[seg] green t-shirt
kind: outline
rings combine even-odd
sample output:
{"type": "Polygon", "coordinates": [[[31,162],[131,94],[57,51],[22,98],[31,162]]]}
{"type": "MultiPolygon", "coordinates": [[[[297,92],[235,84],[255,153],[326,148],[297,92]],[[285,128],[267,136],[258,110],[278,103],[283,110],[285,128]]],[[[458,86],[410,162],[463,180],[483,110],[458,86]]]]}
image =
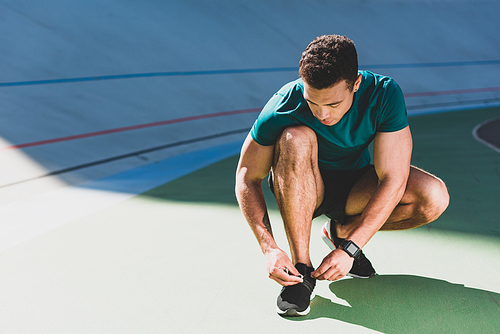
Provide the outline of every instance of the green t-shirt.
{"type": "Polygon", "coordinates": [[[378,75],[368,71],[360,71],[362,79],[359,89],[355,94],[353,105],[340,121],[332,126],[325,125],[315,118],[303,96],[303,84],[302,79],[298,79],[283,86],[266,104],[251,129],[251,136],[259,144],[265,146],[273,145],[286,127],[294,125],[305,125],[313,129],[317,133],[319,156],[319,165],[321,169],[349,170],[361,168],[369,164],[371,159],[368,147],[377,132],[392,132],[400,130],[408,126],[407,113],[403,95],[401,90],[397,83],[390,77],[378,75]]]}

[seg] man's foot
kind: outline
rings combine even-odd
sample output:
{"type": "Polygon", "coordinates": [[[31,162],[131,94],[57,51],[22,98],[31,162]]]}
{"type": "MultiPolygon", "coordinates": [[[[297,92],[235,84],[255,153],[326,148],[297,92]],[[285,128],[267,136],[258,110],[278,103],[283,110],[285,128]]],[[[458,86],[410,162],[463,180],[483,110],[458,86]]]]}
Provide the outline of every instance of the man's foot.
{"type": "Polygon", "coordinates": [[[300,316],[307,315],[310,310],[310,301],[314,296],[313,291],[317,280],[311,277],[310,273],[314,271],[314,268],[305,266],[307,265],[298,262],[295,266],[298,271],[303,275],[303,282],[295,285],[284,287],[283,288],[277,300],[277,313],[283,316],[300,316]]]}
{"type": "MultiPolygon", "coordinates": [[[[375,269],[373,267],[362,251],[361,251],[360,255],[354,260],[353,265],[348,275],[349,276],[359,278],[370,278],[376,275],[375,269]]],[[[335,249],[345,240],[337,237],[334,224],[329,221],[324,224],[321,230],[321,235],[323,240],[328,246],[331,250],[335,249]]]]}

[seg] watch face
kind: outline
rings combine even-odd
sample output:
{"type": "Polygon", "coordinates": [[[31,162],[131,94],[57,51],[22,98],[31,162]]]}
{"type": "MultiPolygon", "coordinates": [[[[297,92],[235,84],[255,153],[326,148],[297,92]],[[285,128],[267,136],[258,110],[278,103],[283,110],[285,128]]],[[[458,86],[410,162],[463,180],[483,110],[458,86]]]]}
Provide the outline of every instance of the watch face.
{"type": "Polygon", "coordinates": [[[350,253],[354,255],[358,250],[359,248],[355,245],[352,243],[350,243],[347,248],[346,250],[350,253]]]}

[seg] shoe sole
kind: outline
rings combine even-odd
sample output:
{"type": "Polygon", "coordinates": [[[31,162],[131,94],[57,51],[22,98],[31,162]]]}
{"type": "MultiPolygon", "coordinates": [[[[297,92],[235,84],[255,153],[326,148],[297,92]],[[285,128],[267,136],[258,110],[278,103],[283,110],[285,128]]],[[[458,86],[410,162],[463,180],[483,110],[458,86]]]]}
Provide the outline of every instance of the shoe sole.
{"type": "Polygon", "coordinates": [[[307,315],[310,311],[310,305],[306,310],[302,311],[298,311],[295,309],[289,309],[285,311],[279,310],[281,309],[277,308],[277,312],[280,316],[289,317],[294,317],[307,315]]]}
{"type": "MultiPolygon", "coordinates": [[[[277,306],[276,305],[276,310],[277,312],[280,316],[289,317],[303,316],[308,314],[310,311],[310,306],[308,306],[306,310],[302,311],[299,311],[295,309],[282,310],[277,306]]],[[[315,296],[315,294],[316,293],[312,292],[310,298],[310,300],[313,300],[315,296]]]]}
{"type": "MultiPolygon", "coordinates": [[[[335,246],[333,241],[330,236],[330,221],[327,221],[322,227],[321,231],[321,235],[322,239],[325,243],[332,251],[336,249],[336,246],[335,246]]],[[[354,274],[348,273],[347,276],[355,278],[359,278],[366,279],[370,278],[376,275],[377,274],[374,274],[370,276],[361,276],[354,274]]]]}

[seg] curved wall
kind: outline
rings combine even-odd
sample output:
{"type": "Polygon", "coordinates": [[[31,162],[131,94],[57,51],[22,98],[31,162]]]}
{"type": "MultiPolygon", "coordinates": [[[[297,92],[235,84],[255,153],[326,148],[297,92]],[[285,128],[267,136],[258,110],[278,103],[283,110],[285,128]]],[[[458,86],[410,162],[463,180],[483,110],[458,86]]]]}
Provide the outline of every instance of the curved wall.
{"type": "Polygon", "coordinates": [[[0,3],[0,187],[75,168],[75,172],[57,174],[60,179],[73,183],[96,176],[86,175],[82,166],[115,162],[111,173],[189,151],[242,139],[257,113],[271,95],[286,82],[297,78],[297,66],[302,50],[317,35],[331,33],[345,34],[357,44],[361,68],[393,76],[403,88],[410,114],[499,104],[500,100],[500,31],[497,14],[500,6],[496,1],[264,1],[172,1],[90,0],[86,2],[11,0],[0,3]]]}

